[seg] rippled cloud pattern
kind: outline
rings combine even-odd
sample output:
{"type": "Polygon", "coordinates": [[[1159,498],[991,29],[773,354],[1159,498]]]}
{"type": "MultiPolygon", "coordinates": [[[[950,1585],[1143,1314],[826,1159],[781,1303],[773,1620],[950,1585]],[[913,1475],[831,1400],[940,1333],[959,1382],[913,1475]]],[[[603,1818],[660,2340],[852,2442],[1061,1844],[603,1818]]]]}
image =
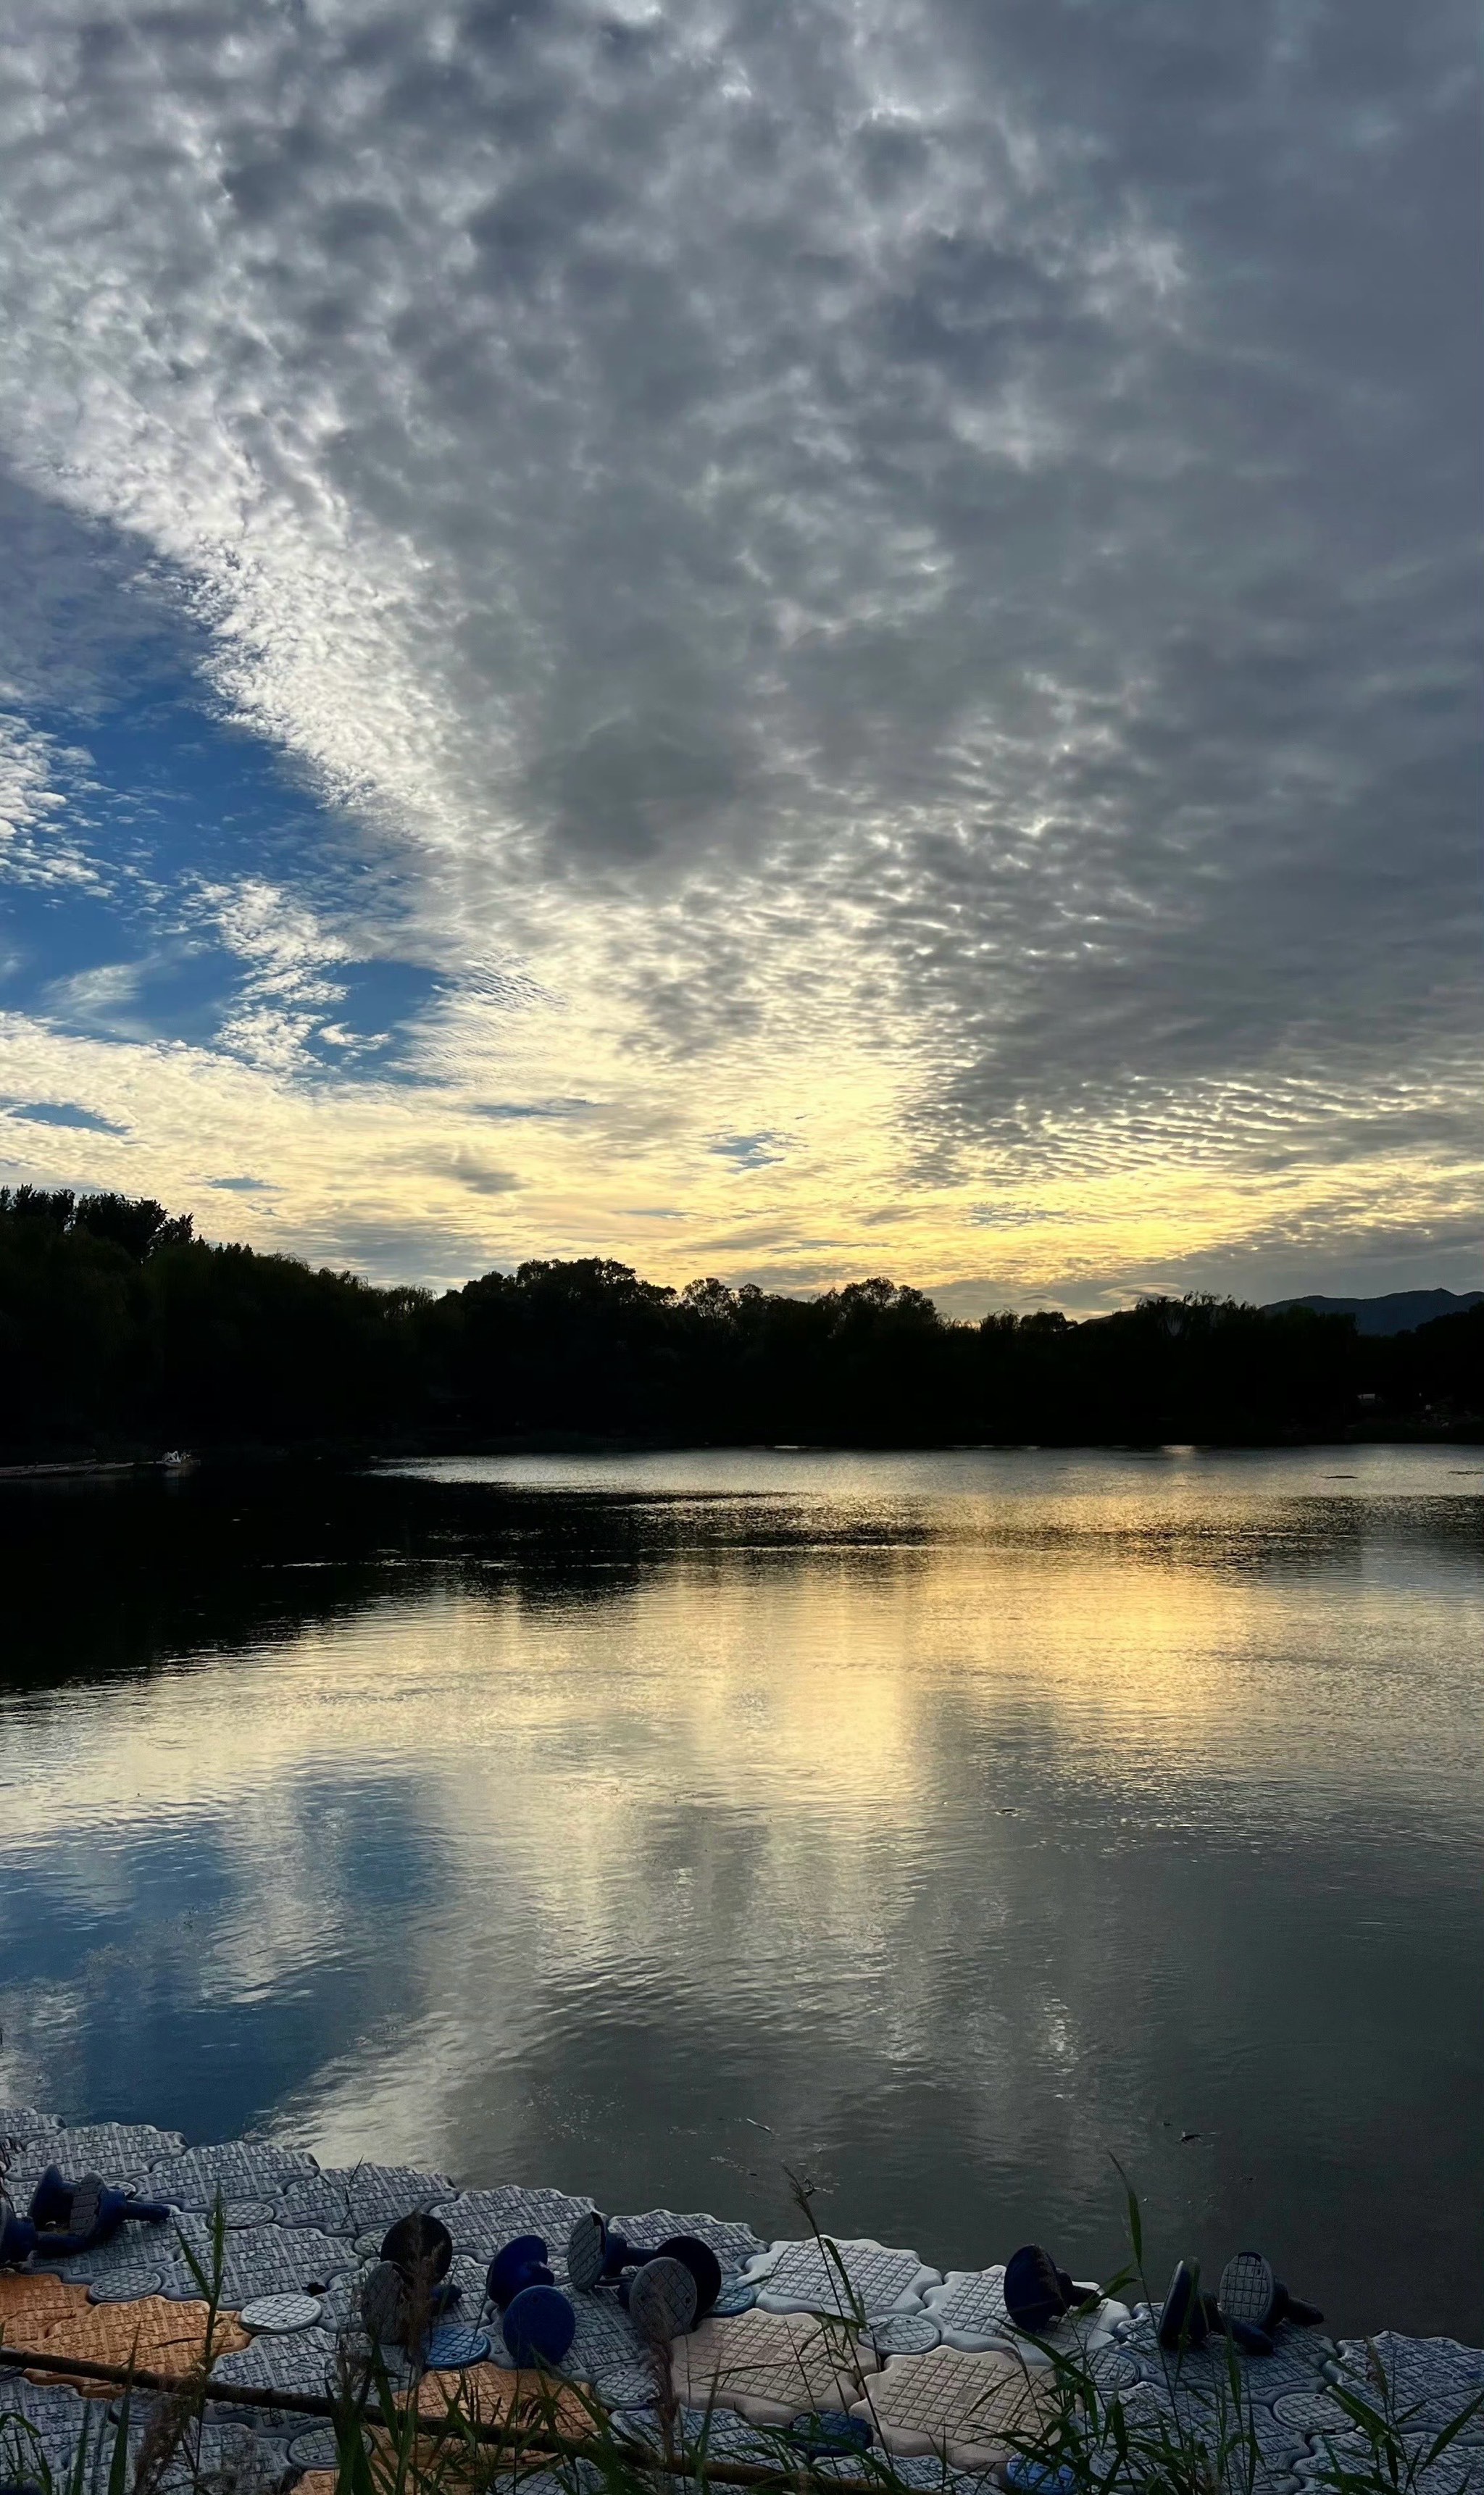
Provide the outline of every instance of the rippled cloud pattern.
{"type": "Polygon", "coordinates": [[[1149,1285],[1244,1291],[1478,1281],[1480,343],[1475,28],[1461,0],[1083,8],[1068,0],[814,0],[809,9],[570,0],[220,10],[31,0],[15,14],[0,114],[8,209],[0,234],[0,1175],[157,1191],[227,1233],[435,1282],[529,1253],[612,1252],[675,1280],[703,1270],[800,1289],[886,1268],[965,1312],[1049,1296],[1092,1309],[1149,1285]]]}

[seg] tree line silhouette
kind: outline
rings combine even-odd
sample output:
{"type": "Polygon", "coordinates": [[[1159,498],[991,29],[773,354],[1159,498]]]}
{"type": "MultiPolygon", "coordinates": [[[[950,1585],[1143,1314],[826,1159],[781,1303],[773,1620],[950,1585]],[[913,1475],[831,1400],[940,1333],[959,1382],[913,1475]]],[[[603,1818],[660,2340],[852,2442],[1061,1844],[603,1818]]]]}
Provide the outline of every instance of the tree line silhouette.
{"type": "Polygon", "coordinates": [[[1349,1434],[1468,1434],[1484,1413],[1484,1305],[1393,1338],[1360,1338],[1350,1317],[1259,1309],[1208,1297],[1152,1298],[1112,1315],[1073,1323],[1055,1310],[951,1323],[921,1291],[872,1278],[802,1300],[705,1278],[676,1292],[610,1259],[529,1260],[511,1276],[494,1271],[444,1294],[374,1286],[353,1275],[195,1237],[193,1220],[147,1199],[0,1187],[0,1454],[11,1462],[84,1453],[343,1443],[393,1445],[596,1438],[725,1443],[1264,1443],[1349,1434]]]}

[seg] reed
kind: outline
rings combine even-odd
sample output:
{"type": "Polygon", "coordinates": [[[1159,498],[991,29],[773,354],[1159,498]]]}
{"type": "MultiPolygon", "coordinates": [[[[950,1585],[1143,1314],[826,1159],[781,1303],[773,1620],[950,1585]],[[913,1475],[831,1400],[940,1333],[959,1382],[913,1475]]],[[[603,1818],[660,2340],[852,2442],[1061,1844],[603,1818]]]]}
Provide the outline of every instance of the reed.
{"type": "MultiPolygon", "coordinates": [[[[921,2463],[909,2480],[882,2446],[838,2459],[810,2454],[789,2432],[750,2429],[752,2457],[745,2463],[714,2449],[719,2412],[686,2412],[676,2402],[664,2351],[657,2353],[653,2433],[642,2436],[610,2413],[593,2390],[553,2376],[527,2377],[492,2420],[463,2382],[422,2373],[393,2380],[383,2350],[353,2332],[344,2333],[325,2399],[245,2398],[238,2387],[213,2387],[209,2367],[222,2302],[227,2230],[219,2197],[205,2262],[181,2238],[185,2258],[207,2309],[206,2360],[163,2387],[139,2385],[125,2369],[69,2367],[120,2385],[117,2414],[84,2408],[78,2441],[65,2474],[52,2470],[41,2437],[0,2387],[0,2488],[27,2484],[46,2495],[274,2495],[284,2474],[280,2453],[244,2433],[231,2449],[207,2429],[212,2409],[275,2404],[323,2417],[334,2427],[335,2467],[313,2473],[308,2495],[498,2495],[524,2485],[530,2495],[657,2495],[657,2490],[743,2486],[779,2495],[923,2495],[921,2463]]],[[[1161,2354],[1167,2396],[1105,2391],[1091,2361],[1043,2344],[1046,2395],[1032,2432],[1006,2431],[1000,2481],[1051,2495],[1260,2495],[1267,2480],[1249,2381],[1229,2343],[1200,2403],[1175,2397],[1183,2352],[1161,2354]]],[[[1345,2426],[1319,2444],[1314,2495],[1428,2495],[1438,2467],[1484,2406],[1482,2392],[1438,2429],[1402,2404],[1373,2345],[1365,2386],[1325,2384],[1345,2426]]],[[[789,2176],[797,2203],[819,2247],[841,2309],[815,2317],[842,2360],[864,2324],[839,2248],[816,2222],[809,2186],[789,2176]]],[[[1149,2299],[1138,2200],[1124,2179],[1131,2263],[1111,2289],[1136,2284],[1149,2299]]],[[[1468,2445],[1463,2483],[1484,2495],[1484,2449],[1468,2445]]],[[[943,2465],[943,2490],[964,2485],[943,2465]]]]}

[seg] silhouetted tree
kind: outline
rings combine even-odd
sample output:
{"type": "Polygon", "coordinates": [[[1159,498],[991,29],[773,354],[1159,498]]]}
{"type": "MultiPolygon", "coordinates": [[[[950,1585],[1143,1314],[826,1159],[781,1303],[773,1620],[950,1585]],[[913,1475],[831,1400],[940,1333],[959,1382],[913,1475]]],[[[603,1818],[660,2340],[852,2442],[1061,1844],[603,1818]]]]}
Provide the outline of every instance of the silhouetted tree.
{"type": "Polygon", "coordinates": [[[534,1259],[443,1294],[373,1287],[352,1275],[196,1239],[192,1221],[148,1199],[25,1187],[0,1189],[0,1444],[11,1457],[105,1444],[386,1441],[401,1432],[477,1439],[574,1435],[909,1444],[959,1441],[1258,1441],[1339,1433],[1355,1426],[1461,1429],[1484,1409],[1484,1307],[1382,1341],[1358,1337],[1352,1319],[1295,1307],[1270,1312],[1203,1295],[1159,1299],[1078,1324],[1055,1310],[990,1314],[977,1326],[947,1323],[925,1293],[878,1276],[803,1300],[704,1278],[676,1292],[609,1258],[534,1259]]]}

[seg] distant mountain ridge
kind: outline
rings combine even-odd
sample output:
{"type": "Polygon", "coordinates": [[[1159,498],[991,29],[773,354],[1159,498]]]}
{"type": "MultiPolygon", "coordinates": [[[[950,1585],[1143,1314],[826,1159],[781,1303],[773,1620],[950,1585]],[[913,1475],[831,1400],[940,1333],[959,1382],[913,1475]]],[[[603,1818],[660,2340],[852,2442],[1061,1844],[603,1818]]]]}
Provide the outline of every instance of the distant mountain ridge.
{"type": "Polygon", "coordinates": [[[1461,1314],[1484,1301],[1484,1290],[1456,1293],[1440,1287],[1428,1290],[1401,1291],[1370,1298],[1330,1296],[1312,1294],[1266,1304],[1266,1313],[1301,1307],[1321,1314],[1353,1316],[1360,1336],[1384,1337],[1407,1332],[1438,1318],[1461,1314]]]}

